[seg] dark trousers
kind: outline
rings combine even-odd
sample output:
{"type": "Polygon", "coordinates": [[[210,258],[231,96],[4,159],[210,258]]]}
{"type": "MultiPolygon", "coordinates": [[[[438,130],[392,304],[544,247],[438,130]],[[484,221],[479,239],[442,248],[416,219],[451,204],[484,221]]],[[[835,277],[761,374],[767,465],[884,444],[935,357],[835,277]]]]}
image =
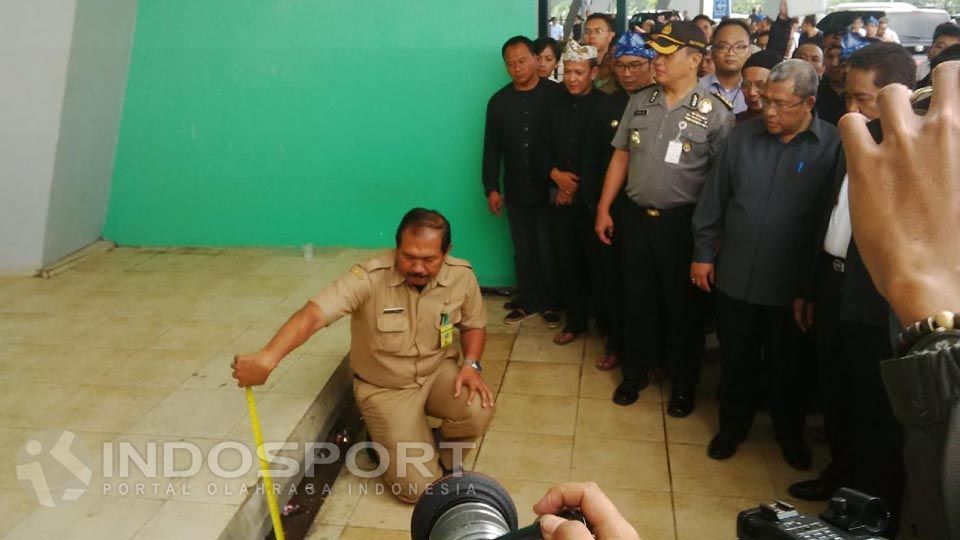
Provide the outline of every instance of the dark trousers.
{"type": "Polygon", "coordinates": [[[904,490],[903,429],[895,418],[881,376],[880,362],[893,355],[887,327],[840,320],[840,310],[845,300],[842,296],[843,273],[835,270],[833,258],[822,253],[818,267],[815,312],[815,323],[818,336],[819,376],[824,409],[823,414],[832,460],[822,475],[828,482],[857,489],[884,499],[895,515],[899,515],[904,490]]]}
{"type": "Polygon", "coordinates": [[[516,301],[526,310],[533,312],[549,309],[557,309],[559,304],[555,254],[550,223],[550,205],[528,205],[506,202],[508,220],[515,253],[514,258],[518,289],[516,301]]]}
{"type": "MultiPolygon", "coordinates": [[[[590,260],[592,264],[598,267],[592,274],[599,280],[594,288],[598,292],[597,311],[598,323],[602,332],[606,333],[605,353],[619,355],[623,350],[623,283],[621,262],[622,254],[620,235],[614,234],[610,247],[601,243],[594,231],[594,238],[598,246],[598,258],[590,260]]],[[[615,230],[620,227],[622,206],[627,203],[619,197],[611,207],[611,215],[613,219],[615,230]]]]}
{"type": "Polygon", "coordinates": [[[751,428],[757,402],[766,397],[778,442],[783,446],[801,442],[804,420],[804,415],[793,347],[797,331],[790,307],[756,305],[732,298],[717,289],[715,296],[718,335],[721,355],[720,430],[744,439],[751,428]]]}
{"type": "Polygon", "coordinates": [[[591,272],[599,269],[591,260],[599,257],[599,241],[593,232],[593,213],[584,206],[576,203],[568,206],[551,206],[551,212],[560,278],[561,295],[566,313],[565,332],[579,334],[587,331],[591,297],[597,296],[590,286],[600,280],[591,277],[591,272]]]}
{"type": "Polygon", "coordinates": [[[691,284],[689,274],[693,245],[691,221],[694,205],[667,210],[651,211],[627,201],[622,207],[620,223],[614,231],[621,239],[623,287],[623,334],[624,344],[621,365],[624,381],[638,381],[650,368],[665,365],[675,385],[693,386],[697,383],[704,341],[702,313],[699,291],[691,284]]]}

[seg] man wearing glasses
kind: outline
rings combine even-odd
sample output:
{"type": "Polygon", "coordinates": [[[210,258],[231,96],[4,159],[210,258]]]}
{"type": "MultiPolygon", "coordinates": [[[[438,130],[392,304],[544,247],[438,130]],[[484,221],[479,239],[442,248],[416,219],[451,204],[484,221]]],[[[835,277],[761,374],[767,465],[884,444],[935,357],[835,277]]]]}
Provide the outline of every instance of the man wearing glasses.
{"type": "Polygon", "coordinates": [[[621,242],[624,308],[624,347],[620,358],[623,380],[614,393],[613,402],[625,406],[634,403],[648,383],[648,370],[665,363],[674,385],[667,413],[678,418],[692,413],[704,340],[701,310],[697,309],[698,292],[690,283],[688,274],[693,245],[690,220],[705,180],[722,141],[734,121],[725,99],[698,86],[696,74],[706,46],[705,34],[692,22],[671,22],[650,37],[647,45],[659,54],[652,62],[657,84],[637,92],[630,99],[613,140],[614,151],[609,164],[597,210],[595,230],[601,242],[610,245],[614,235],[621,242]],[[615,225],[609,210],[622,188],[626,196],[619,221],[615,225]]]}
{"type": "Polygon", "coordinates": [[[595,83],[596,88],[607,94],[611,94],[619,88],[615,77],[612,72],[610,51],[613,40],[616,35],[614,18],[610,15],[602,13],[594,13],[589,15],[585,23],[583,44],[593,46],[597,51],[599,70],[595,83]]]}
{"type": "Polygon", "coordinates": [[[792,343],[798,334],[793,317],[793,300],[807,278],[802,270],[811,267],[821,210],[829,197],[843,148],[836,128],[813,115],[819,78],[812,66],[801,60],[787,60],[772,68],[760,99],[764,117],[740,124],[732,130],[705,185],[693,217],[695,248],[689,277],[702,291],[716,290],[716,312],[722,364],[719,421],[720,429],[708,446],[708,455],[715,460],[731,458],[750,430],[756,405],[766,399],[785,461],[799,471],[811,468],[811,453],[803,441],[804,413],[792,343]]]}
{"type": "Polygon", "coordinates": [[[726,19],[719,24],[713,34],[710,54],[713,60],[715,68],[715,73],[707,75],[700,79],[700,85],[708,91],[717,92],[733,105],[733,114],[738,114],[748,109],[741,86],[742,79],[741,71],[750,54],[750,29],[744,21],[737,19],[726,19]]]}
{"type": "MultiPolygon", "coordinates": [[[[654,84],[652,61],[657,52],[647,47],[643,35],[638,32],[626,32],[617,41],[614,51],[614,70],[621,89],[604,97],[597,105],[593,120],[588,127],[583,150],[583,170],[581,176],[580,189],[583,199],[594,214],[603,188],[603,179],[614,150],[610,143],[617,131],[625,109],[631,96],[638,91],[654,84]]],[[[602,277],[602,283],[595,283],[593,289],[598,296],[598,324],[606,336],[605,351],[595,361],[596,368],[605,371],[618,367],[620,354],[623,350],[622,303],[623,288],[620,267],[620,239],[612,239],[612,246],[600,245],[598,259],[590,262],[598,267],[591,275],[602,277]]],[[[620,194],[611,206],[611,213],[614,223],[618,222],[623,199],[620,194]]]]}

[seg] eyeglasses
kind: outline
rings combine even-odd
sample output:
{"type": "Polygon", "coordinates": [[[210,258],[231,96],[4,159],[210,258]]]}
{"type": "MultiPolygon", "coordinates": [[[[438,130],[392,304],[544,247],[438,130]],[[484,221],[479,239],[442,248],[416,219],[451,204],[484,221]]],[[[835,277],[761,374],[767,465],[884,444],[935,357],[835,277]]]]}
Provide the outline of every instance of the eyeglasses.
{"type": "Polygon", "coordinates": [[[796,102],[791,104],[787,104],[780,102],[770,101],[765,98],[760,97],[760,103],[763,110],[770,110],[776,112],[783,110],[790,109],[802,104],[805,100],[802,99],[796,102]]]}
{"type": "Polygon", "coordinates": [[[750,92],[751,90],[755,90],[760,93],[764,91],[766,87],[766,81],[760,82],[751,82],[747,80],[743,80],[741,84],[741,89],[745,92],[750,92]]]}
{"type": "Polygon", "coordinates": [[[632,62],[628,64],[619,62],[614,63],[614,69],[619,72],[628,73],[633,73],[639,71],[648,65],[648,62],[636,61],[638,62],[632,62]]]}
{"type": "Polygon", "coordinates": [[[584,34],[589,35],[601,35],[608,32],[607,31],[607,30],[603,28],[590,28],[588,27],[584,29],[584,34]]]}
{"type": "Polygon", "coordinates": [[[722,54],[726,54],[732,51],[737,54],[741,54],[747,51],[750,45],[744,43],[730,44],[725,44],[721,44],[713,45],[712,49],[722,54]]]}

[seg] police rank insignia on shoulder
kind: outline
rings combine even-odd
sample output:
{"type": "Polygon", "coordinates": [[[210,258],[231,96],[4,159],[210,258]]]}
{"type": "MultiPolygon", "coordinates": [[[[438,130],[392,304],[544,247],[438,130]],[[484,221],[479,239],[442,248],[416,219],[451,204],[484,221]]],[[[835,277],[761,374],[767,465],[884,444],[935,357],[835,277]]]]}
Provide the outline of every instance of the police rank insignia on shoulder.
{"type": "Polygon", "coordinates": [[[705,114],[709,114],[713,109],[713,103],[709,98],[705,98],[699,103],[697,108],[700,113],[705,114]]]}
{"type": "Polygon", "coordinates": [[[358,265],[354,265],[350,268],[350,272],[359,280],[365,280],[365,273],[363,269],[358,265]]]}
{"type": "Polygon", "coordinates": [[[731,111],[734,109],[734,105],[726,98],[722,95],[715,91],[710,94],[719,100],[727,109],[731,111]]]}
{"type": "Polygon", "coordinates": [[[655,103],[659,95],[660,91],[661,90],[657,89],[652,92],[652,93],[648,101],[649,104],[655,103]]]}

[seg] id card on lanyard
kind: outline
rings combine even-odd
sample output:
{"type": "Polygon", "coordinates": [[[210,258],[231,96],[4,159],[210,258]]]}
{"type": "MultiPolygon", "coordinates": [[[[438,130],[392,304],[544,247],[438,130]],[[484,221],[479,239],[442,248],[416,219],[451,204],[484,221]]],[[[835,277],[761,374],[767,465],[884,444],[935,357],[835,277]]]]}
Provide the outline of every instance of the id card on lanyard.
{"type": "Polygon", "coordinates": [[[440,327],[439,331],[440,343],[440,349],[450,346],[453,342],[453,324],[450,322],[448,313],[442,312],[440,318],[440,327]]]}

